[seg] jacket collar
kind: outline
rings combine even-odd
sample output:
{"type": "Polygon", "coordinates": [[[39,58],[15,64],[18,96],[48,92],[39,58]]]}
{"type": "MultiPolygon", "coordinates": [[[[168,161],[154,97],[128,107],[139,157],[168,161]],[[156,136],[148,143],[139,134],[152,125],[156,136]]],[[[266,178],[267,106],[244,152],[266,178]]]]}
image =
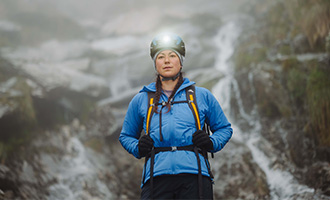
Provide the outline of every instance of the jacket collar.
{"type": "MultiPolygon", "coordinates": [[[[139,92],[156,92],[156,84],[157,83],[153,82],[148,85],[143,87],[139,92]]],[[[192,81],[191,82],[188,78],[184,78],[183,81],[182,85],[181,85],[176,93],[177,93],[186,88],[196,83],[192,81]]]]}

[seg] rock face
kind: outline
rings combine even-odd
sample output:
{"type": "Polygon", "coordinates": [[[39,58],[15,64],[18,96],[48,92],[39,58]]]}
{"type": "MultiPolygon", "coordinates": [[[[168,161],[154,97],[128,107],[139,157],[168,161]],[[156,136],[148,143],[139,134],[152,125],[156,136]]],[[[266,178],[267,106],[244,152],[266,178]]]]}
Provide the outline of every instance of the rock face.
{"type": "MultiPolygon", "coordinates": [[[[238,82],[244,105],[248,109],[256,105],[261,121],[261,134],[268,141],[272,148],[265,146],[261,147],[268,156],[273,157],[271,165],[277,168],[289,170],[299,182],[315,189],[316,193],[322,193],[329,196],[328,188],[322,187],[329,182],[328,174],[330,169],[328,164],[330,160],[328,137],[329,128],[329,107],[324,102],[329,100],[329,79],[324,79],[329,73],[329,55],[326,51],[325,44],[317,40],[307,42],[307,38],[314,34],[306,31],[305,26],[315,26],[326,29],[329,33],[329,28],[320,23],[310,24],[300,24],[299,19],[307,17],[298,14],[299,10],[310,9],[311,2],[307,1],[303,4],[295,4],[291,1],[278,1],[271,5],[256,1],[258,6],[253,7],[254,11],[252,16],[259,28],[251,24],[248,26],[257,28],[258,37],[248,29],[241,37],[234,56],[236,71],[235,76],[238,82]],[[285,13],[289,15],[292,23],[286,23],[284,19],[279,16],[285,13]],[[315,177],[322,173],[324,178],[315,182],[309,177],[315,177]],[[291,34],[283,34],[294,28],[301,30],[291,34]],[[305,27],[301,29],[301,25],[305,27]]],[[[312,36],[326,38],[327,34],[319,33],[312,36]]],[[[330,21],[328,15],[320,21],[330,21]]],[[[319,11],[316,17],[323,12],[321,6],[319,11]]],[[[322,6],[328,7],[329,3],[322,6]]],[[[327,198],[325,197],[312,197],[316,198],[327,198]]],[[[239,113],[235,116],[240,118],[239,113]]]]}
{"type": "MultiPolygon", "coordinates": [[[[42,82],[35,79],[23,70],[17,68],[2,57],[0,66],[1,76],[1,88],[2,96],[0,104],[1,110],[0,122],[1,132],[1,150],[0,152],[3,163],[1,166],[1,188],[2,194],[5,199],[45,199],[49,194],[49,186],[55,184],[61,180],[58,169],[54,166],[60,166],[63,161],[63,157],[76,153],[74,148],[79,147],[76,140],[70,135],[78,132],[82,133],[84,129],[84,125],[79,125],[79,119],[84,121],[94,108],[93,103],[96,103],[98,97],[80,92],[75,92],[69,89],[57,87],[53,90],[46,90],[42,82]],[[66,123],[71,121],[76,118],[71,125],[65,126],[66,123]],[[65,99],[67,104],[63,104],[63,99],[65,99]]],[[[115,121],[109,112],[106,130],[112,130],[108,127],[114,127],[115,121]]],[[[102,123],[98,122],[98,127],[102,127],[102,123]]]]}
{"type": "Polygon", "coordinates": [[[234,140],[229,143],[221,153],[215,154],[215,158],[210,160],[213,171],[215,175],[215,183],[214,187],[215,195],[215,199],[270,199],[270,192],[267,184],[266,177],[264,173],[260,168],[253,160],[252,156],[248,149],[242,141],[238,141],[234,140]]]}

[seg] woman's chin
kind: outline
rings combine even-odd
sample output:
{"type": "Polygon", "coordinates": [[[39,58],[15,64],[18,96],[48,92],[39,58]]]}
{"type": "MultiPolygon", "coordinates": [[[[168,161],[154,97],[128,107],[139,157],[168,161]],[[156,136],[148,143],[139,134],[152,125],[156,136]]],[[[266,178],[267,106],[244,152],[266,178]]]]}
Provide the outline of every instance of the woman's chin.
{"type": "Polygon", "coordinates": [[[166,73],[162,73],[161,76],[166,78],[170,78],[175,76],[177,74],[170,72],[172,73],[168,73],[164,72],[166,73]]]}

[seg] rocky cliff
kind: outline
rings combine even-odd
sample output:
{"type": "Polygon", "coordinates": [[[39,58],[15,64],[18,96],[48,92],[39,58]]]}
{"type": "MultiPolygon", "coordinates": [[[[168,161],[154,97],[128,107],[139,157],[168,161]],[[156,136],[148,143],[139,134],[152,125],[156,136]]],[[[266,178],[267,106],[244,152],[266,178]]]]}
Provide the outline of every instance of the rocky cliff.
{"type": "MultiPolygon", "coordinates": [[[[239,81],[239,87],[243,95],[242,99],[246,108],[252,108],[255,103],[262,122],[262,134],[276,150],[278,155],[273,164],[281,168],[289,168],[298,180],[329,196],[330,170],[329,166],[330,156],[330,125],[330,109],[329,105],[330,99],[330,81],[329,77],[330,63],[329,41],[330,37],[330,20],[329,1],[292,1],[255,1],[254,5],[246,9],[251,21],[247,23],[237,45],[233,58],[235,65],[235,76],[239,81]]],[[[240,117],[238,113],[236,117],[240,117]]]]}

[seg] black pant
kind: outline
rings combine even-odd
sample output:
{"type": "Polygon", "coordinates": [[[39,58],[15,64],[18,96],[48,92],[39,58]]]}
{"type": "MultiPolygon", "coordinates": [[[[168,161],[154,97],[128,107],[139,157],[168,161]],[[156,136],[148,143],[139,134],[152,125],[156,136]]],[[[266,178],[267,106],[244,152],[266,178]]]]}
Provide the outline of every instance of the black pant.
{"type": "MultiPolygon", "coordinates": [[[[153,195],[154,199],[199,199],[198,188],[198,176],[193,174],[180,174],[178,175],[166,175],[158,176],[154,177],[154,188],[153,195]]],[[[202,184],[203,190],[202,188],[203,194],[203,199],[213,199],[213,193],[212,182],[210,178],[203,176],[202,184]]],[[[150,183],[149,181],[142,187],[141,198],[142,200],[151,199],[150,183]]]]}

